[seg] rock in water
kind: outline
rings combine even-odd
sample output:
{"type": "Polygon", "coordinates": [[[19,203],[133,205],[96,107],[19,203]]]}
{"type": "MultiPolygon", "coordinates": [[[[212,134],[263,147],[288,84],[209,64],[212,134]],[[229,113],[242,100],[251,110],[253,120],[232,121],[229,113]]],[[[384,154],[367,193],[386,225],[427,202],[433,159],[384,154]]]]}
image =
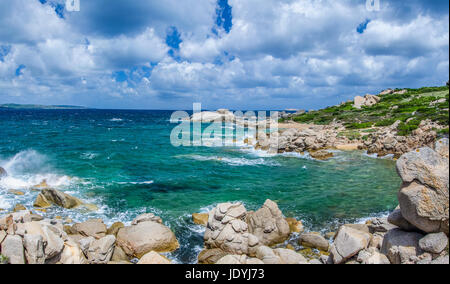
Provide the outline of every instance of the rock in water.
{"type": "Polygon", "coordinates": [[[259,239],[260,243],[269,246],[284,242],[289,236],[290,232],[290,228],[288,223],[284,218],[282,213],[278,207],[276,203],[270,200],[266,200],[264,204],[260,209],[255,212],[249,212],[247,215],[247,220],[249,232],[254,235],[259,239]]]}
{"type": "Polygon", "coordinates": [[[121,247],[127,255],[134,257],[140,258],[149,252],[153,251],[158,252],[170,252],[178,248],[179,244],[173,232],[167,227],[156,222],[142,222],[137,224],[120,229],[117,235],[117,245],[121,247]]]}
{"type": "MultiPolygon", "coordinates": [[[[60,191],[54,189],[50,189],[46,188],[41,191],[41,196],[37,197],[42,200],[40,203],[45,204],[53,204],[64,208],[69,209],[75,208],[80,206],[83,205],[83,202],[77,198],[71,196],[67,194],[60,191]]],[[[35,204],[39,204],[37,203],[35,202],[35,204]]]]}
{"type": "Polygon", "coordinates": [[[323,150],[319,150],[321,151],[311,151],[310,154],[311,157],[317,160],[328,160],[328,159],[333,157],[334,155],[333,153],[323,150]]]}
{"type": "Polygon", "coordinates": [[[449,230],[449,160],[430,148],[425,147],[401,156],[397,162],[397,170],[404,183],[398,195],[402,215],[406,220],[419,229],[425,232],[430,233],[445,232],[448,236],[449,230]]]}
{"type": "Polygon", "coordinates": [[[207,213],[194,213],[193,212],[192,217],[194,224],[201,225],[206,227],[208,222],[209,216],[209,214],[207,213]]]}

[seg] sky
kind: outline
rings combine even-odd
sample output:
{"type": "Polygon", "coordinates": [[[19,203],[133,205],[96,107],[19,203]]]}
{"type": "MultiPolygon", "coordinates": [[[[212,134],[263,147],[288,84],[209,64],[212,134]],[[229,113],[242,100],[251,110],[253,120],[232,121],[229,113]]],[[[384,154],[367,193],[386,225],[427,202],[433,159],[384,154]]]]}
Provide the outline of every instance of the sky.
{"type": "Polygon", "coordinates": [[[202,103],[204,109],[226,108],[239,110],[258,109],[283,109],[287,108],[316,109],[337,104],[367,93],[375,94],[386,88],[437,86],[445,85],[449,77],[449,0],[379,0],[379,9],[364,0],[169,0],[162,1],[142,0],[69,0],[80,1],[79,11],[75,11],[62,0],[0,0],[0,103],[78,105],[97,108],[164,109],[191,109],[194,102],[202,103]]]}

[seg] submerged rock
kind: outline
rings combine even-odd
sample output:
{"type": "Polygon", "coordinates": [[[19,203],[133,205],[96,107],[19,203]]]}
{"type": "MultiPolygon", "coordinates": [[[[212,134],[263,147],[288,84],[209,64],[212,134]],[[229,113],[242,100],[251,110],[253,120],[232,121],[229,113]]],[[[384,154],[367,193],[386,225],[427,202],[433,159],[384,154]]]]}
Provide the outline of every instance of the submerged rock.
{"type": "Polygon", "coordinates": [[[295,218],[286,218],[286,222],[288,223],[291,233],[300,233],[304,231],[304,228],[303,223],[295,218]]]}
{"type": "Polygon", "coordinates": [[[69,209],[75,208],[83,205],[83,202],[77,198],[71,196],[55,189],[44,188],[41,192],[35,202],[35,206],[43,208],[47,207],[51,204],[59,206],[64,208],[69,209]]]}
{"type": "Polygon", "coordinates": [[[310,154],[311,157],[318,160],[326,160],[333,157],[334,155],[333,153],[323,150],[319,150],[321,151],[311,151],[310,154]]]}
{"type": "Polygon", "coordinates": [[[209,214],[207,213],[193,213],[192,215],[192,219],[194,223],[194,224],[201,225],[206,227],[208,222],[209,216],[209,214]]]}

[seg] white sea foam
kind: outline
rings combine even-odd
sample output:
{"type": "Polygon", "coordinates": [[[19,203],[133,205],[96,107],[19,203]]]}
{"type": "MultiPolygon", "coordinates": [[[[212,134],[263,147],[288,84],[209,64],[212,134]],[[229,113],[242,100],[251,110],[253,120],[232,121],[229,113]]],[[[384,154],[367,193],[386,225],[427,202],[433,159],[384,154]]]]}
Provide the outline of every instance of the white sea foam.
{"type": "MultiPolygon", "coordinates": [[[[199,161],[215,161],[225,163],[231,166],[254,166],[258,165],[273,166],[279,166],[279,164],[278,163],[261,158],[256,159],[238,158],[234,158],[218,156],[213,156],[191,155],[185,155],[182,157],[185,157],[199,161]]],[[[181,157],[183,156],[179,156],[177,157],[181,157]]]]}
{"type": "Polygon", "coordinates": [[[136,182],[117,182],[115,183],[123,185],[125,184],[140,185],[147,185],[152,184],[155,182],[152,180],[148,181],[136,182]]]}
{"type": "Polygon", "coordinates": [[[120,118],[113,118],[108,121],[115,122],[120,122],[124,120],[120,118]]]}

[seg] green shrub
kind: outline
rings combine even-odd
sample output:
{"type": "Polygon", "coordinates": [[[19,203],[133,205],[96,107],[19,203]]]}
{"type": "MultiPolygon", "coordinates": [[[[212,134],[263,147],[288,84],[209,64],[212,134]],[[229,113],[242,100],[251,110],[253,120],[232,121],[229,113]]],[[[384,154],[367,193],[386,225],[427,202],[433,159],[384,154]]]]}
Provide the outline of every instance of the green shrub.
{"type": "Polygon", "coordinates": [[[376,122],[375,125],[376,127],[380,127],[389,126],[396,122],[398,120],[395,118],[388,118],[390,119],[386,119],[376,122]]]}
{"type": "Polygon", "coordinates": [[[9,260],[8,257],[4,256],[0,254],[0,264],[8,264],[9,260]]]}

